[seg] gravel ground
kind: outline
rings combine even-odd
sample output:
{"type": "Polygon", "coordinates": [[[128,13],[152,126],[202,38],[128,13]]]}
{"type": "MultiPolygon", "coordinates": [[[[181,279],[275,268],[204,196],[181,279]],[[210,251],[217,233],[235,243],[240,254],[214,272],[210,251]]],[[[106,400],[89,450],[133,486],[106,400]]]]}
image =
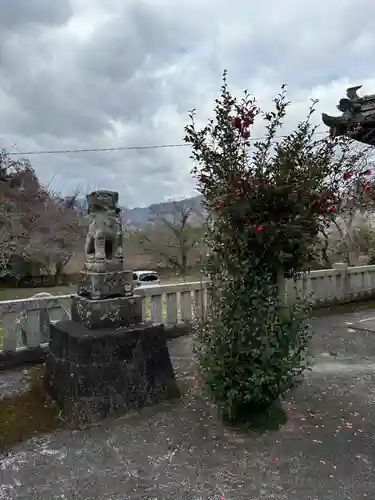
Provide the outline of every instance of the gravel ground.
{"type": "MultiPolygon", "coordinates": [[[[317,318],[314,322],[314,340],[312,346],[315,362],[313,370],[307,374],[304,383],[287,399],[286,408],[289,418],[287,424],[278,431],[264,434],[244,434],[225,428],[215,416],[214,412],[189,390],[180,400],[173,400],[125,417],[105,421],[100,425],[84,431],[64,430],[22,443],[7,454],[0,455],[0,500],[54,500],[59,498],[69,500],[135,500],[139,499],[160,500],[251,500],[266,499],[289,500],[352,500],[372,498],[375,487],[374,463],[375,455],[373,406],[375,402],[375,319],[369,311],[317,318]]],[[[182,337],[170,342],[170,350],[177,375],[186,387],[194,381],[195,372],[189,337],[182,337]]],[[[21,371],[2,373],[0,391],[24,391],[21,371]]]]}

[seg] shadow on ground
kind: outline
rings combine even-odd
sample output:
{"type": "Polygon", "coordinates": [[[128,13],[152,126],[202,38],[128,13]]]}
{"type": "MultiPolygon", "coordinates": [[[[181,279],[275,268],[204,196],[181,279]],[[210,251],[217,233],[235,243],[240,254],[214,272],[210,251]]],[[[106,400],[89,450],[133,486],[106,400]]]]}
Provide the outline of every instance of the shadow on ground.
{"type": "MultiPolygon", "coordinates": [[[[315,359],[313,371],[307,374],[304,384],[291,395],[285,405],[289,420],[281,430],[266,434],[244,434],[225,428],[217,419],[214,412],[190,391],[181,400],[162,404],[84,431],[61,430],[53,434],[27,441],[0,458],[0,499],[50,500],[54,499],[121,500],[129,499],[220,500],[264,499],[291,500],[351,500],[372,498],[375,490],[374,462],[375,454],[373,409],[375,401],[375,318],[371,320],[371,310],[337,316],[321,317],[314,320],[314,338],[312,349],[315,359]]],[[[170,349],[176,371],[183,387],[194,387],[195,371],[189,338],[183,337],[170,342],[170,349]]],[[[18,390],[15,376],[8,379],[8,389],[18,390]]]]}

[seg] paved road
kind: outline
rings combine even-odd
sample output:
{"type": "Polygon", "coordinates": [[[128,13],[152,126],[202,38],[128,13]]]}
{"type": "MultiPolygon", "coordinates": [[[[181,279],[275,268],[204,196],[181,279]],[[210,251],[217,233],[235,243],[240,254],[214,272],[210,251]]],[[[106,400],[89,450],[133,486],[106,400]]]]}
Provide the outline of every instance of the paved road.
{"type": "MultiPolygon", "coordinates": [[[[291,500],[357,500],[375,497],[375,453],[373,408],[375,403],[375,312],[360,312],[316,319],[314,323],[314,339],[312,350],[315,357],[314,369],[287,402],[289,420],[281,430],[268,435],[244,435],[224,428],[209,409],[190,392],[180,400],[162,404],[125,418],[112,421],[86,431],[63,431],[21,444],[0,461],[0,500],[55,500],[61,498],[68,500],[139,500],[220,500],[256,500],[260,499],[291,500]]],[[[171,342],[170,347],[177,373],[191,382],[194,377],[194,365],[191,359],[189,340],[185,337],[171,342]]],[[[17,376],[8,377],[8,388],[16,389],[17,376]]]]}

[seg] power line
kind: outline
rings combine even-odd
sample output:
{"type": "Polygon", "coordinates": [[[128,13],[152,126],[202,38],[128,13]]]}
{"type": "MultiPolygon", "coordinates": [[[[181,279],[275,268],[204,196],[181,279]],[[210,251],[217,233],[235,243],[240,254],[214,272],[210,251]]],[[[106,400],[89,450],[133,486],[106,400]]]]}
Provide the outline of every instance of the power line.
{"type": "MultiPolygon", "coordinates": [[[[86,148],[78,149],[56,150],[46,150],[18,152],[14,151],[7,154],[11,155],[28,156],[32,155],[55,154],[73,154],[93,152],[114,152],[121,151],[142,150],[159,149],[163,149],[179,147],[187,147],[191,144],[165,144],[163,145],[135,146],[120,147],[108,148],[86,148]]],[[[249,141],[260,141],[264,139],[264,137],[260,137],[256,138],[250,138],[249,141]]],[[[279,136],[275,136],[275,139],[279,139],[284,138],[289,136],[287,135],[281,135],[279,136]]],[[[317,132],[312,135],[319,135],[324,134],[327,132],[317,132]]]]}
{"type": "Polygon", "coordinates": [[[56,150],[47,150],[19,152],[10,152],[9,155],[29,155],[52,154],[78,153],[95,152],[107,152],[120,151],[133,150],[156,149],[164,148],[181,147],[188,146],[188,144],[166,144],[164,145],[135,146],[124,147],[104,148],[92,148],[78,149],[56,150]]]}

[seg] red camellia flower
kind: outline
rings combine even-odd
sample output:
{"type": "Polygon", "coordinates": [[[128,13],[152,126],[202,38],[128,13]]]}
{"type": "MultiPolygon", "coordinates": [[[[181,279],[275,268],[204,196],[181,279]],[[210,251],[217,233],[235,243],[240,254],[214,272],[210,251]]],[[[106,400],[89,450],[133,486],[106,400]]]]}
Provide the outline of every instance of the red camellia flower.
{"type": "Polygon", "coordinates": [[[233,126],[237,128],[238,129],[240,129],[242,127],[242,123],[241,118],[237,117],[232,120],[232,122],[233,126]]]}
{"type": "Polygon", "coordinates": [[[371,185],[368,183],[366,183],[364,187],[364,191],[367,193],[369,193],[371,189],[371,185]]]}
{"type": "Polygon", "coordinates": [[[351,172],[345,172],[343,175],[343,179],[346,180],[350,179],[353,175],[353,173],[351,172]]]}
{"type": "Polygon", "coordinates": [[[369,169],[365,171],[364,174],[365,175],[371,175],[372,174],[372,170],[370,169],[369,169]]]}
{"type": "Polygon", "coordinates": [[[338,211],[337,207],[334,206],[332,207],[328,210],[332,213],[336,213],[338,211]]]}
{"type": "Polygon", "coordinates": [[[245,127],[248,127],[254,123],[254,116],[252,111],[249,111],[244,119],[243,123],[245,127]]]}
{"type": "Polygon", "coordinates": [[[258,232],[264,232],[264,226],[260,225],[258,226],[256,226],[255,230],[258,232]]]}

